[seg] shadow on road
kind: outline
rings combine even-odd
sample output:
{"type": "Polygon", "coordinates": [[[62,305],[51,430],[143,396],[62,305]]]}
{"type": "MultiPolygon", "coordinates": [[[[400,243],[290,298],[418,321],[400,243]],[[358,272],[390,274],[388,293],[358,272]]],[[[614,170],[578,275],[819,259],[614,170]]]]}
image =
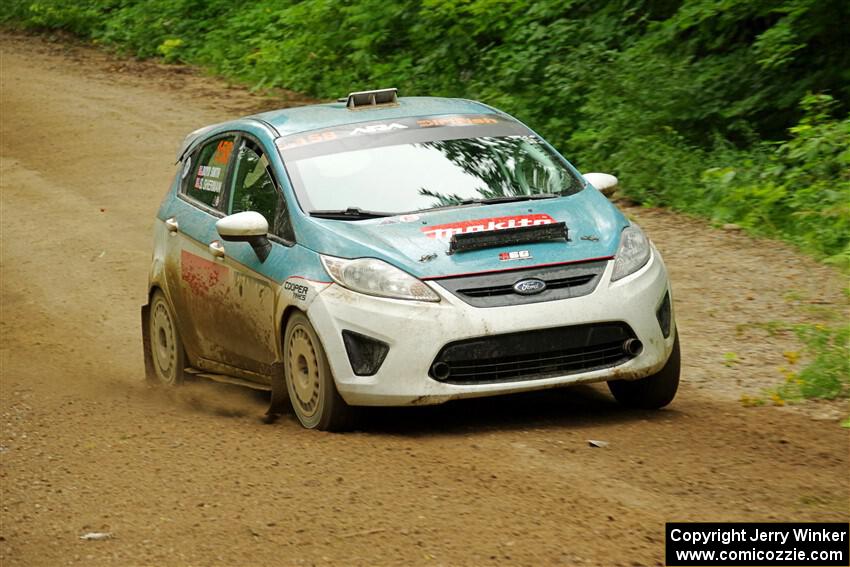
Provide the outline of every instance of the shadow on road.
{"type": "MultiPolygon", "coordinates": [[[[581,385],[573,387],[550,389],[533,392],[471,399],[454,400],[441,405],[407,407],[371,407],[359,408],[355,432],[406,436],[463,435],[474,432],[537,428],[561,428],[578,429],[609,424],[625,424],[641,421],[668,420],[681,414],[674,407],[660,411],[629,410],[615,402],[604,385],[581,385]]],[[[275,420],[266,420],[264,415],[269,403],[269,393],[205,380],[194,380],[175,390],[154,390],[152,396],[168,398],[169,402],[183,406],[190,410],[226,418],[257,418],[281,428],[300,427],[291,412],[275,420]]]]}
{"type": "Polygon", "coordinates": [[[617,403],[609,396],[603,386],[575,386],[567,388],[552,389],[520,394],[452,401],[442,405],[400,408],[367,408],[360,420],[358,430],[363,432],[410,436],[429,435],[461,435],[473,432],[536,428],[542,429],[555,428],[578,429],[616,423],[625,423],[642,420],[669,419],[678,414],[674,409],[661,412],[628,410],[617,403]]]}

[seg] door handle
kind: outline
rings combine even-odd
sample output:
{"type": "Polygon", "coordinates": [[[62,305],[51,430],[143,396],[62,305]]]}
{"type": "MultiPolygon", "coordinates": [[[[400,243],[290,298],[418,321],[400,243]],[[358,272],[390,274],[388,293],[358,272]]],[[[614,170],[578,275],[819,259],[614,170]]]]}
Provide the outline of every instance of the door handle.
{"type": "Polygon", "coordinates": [[[217,240],[210,242],[209,247],[210,253],[215,257],[219,258],[223,258],[225,255],[225,251],[224,247],[220,241],[217,240]]]}
{"type": "Polygon", "coordinates": [[[175,217],[171,217],[165,220],[165,224],[167,229],[170,233],[175,233],[179,230],[179,225],[175,217]]]}

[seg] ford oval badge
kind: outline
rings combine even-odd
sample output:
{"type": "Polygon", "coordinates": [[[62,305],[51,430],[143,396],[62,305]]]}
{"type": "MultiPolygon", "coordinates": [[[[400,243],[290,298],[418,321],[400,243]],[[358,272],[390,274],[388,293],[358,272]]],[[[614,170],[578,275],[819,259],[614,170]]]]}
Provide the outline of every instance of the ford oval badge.
{"type": "Polygon", "coordinates": [[[545,281],[538,279],[526,279],[516,282],[513,286],[513,288],[516,293],[523,295],[534,295],[543,292],[547,286],[545,281]]]}

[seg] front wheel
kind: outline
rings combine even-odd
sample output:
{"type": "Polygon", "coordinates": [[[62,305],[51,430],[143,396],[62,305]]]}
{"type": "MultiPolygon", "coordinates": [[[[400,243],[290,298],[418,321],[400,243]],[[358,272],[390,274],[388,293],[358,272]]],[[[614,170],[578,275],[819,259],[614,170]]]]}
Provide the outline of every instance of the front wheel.
{"type": "Polygon", "coordinates": [[[352,408],[346,404],[337,391],[327,358],[317,334],[306,316],[300,312],[296,312],[289,318],[284,337],[284,375],[290,401],[296,417],[305,428],[334,431],[350,428],[352,420],[352,408]]]}
{"type": "Polygon", "coordinates": [[[674,398],[678,389],[680,374],[680,352],[678,333],[674,341],[672,351],[665,365],[658,373],[642,379],[632,381],[620,380],[609,381],[608,386],[615,399],[624,406],[641,409],[659,409],[669,404],[674,398]]]}

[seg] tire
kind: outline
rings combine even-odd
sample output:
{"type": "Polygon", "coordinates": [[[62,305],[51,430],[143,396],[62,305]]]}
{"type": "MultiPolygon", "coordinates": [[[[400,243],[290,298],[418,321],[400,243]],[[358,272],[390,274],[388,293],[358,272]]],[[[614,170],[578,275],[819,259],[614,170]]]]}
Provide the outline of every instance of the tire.
{"type": "Polygon", "coordinates": [[[182,385],[185,376],[186,356],[173,310],[162,291],[156,290],[151,298],[147,332],[150,345],[150,361],[151,365],[150,382],[157,385],[173,388],[182,385]]]}
{"type": "Polygon", "coordinates": [[[295,312],[289,317],[284,337],[284,375],[291,406],[297,418],[304,428],[331,431],[340,431],[350,428],[353,422],[353,410],[345,402],[338,393],[326,355],[317,334],[306,316],[301,312],[295,312]]]}
{"type": "Polygon", "coordinates": [[[621,404],[627,407],[641,409],[659,409],[671,403],[677,392],[680,375],[680,347],[677,333],[672,351],[665,365],[658,373],[642,379],[632,381],[622,380],[609,381],[608,386],[615,399],[621,404]]]}

